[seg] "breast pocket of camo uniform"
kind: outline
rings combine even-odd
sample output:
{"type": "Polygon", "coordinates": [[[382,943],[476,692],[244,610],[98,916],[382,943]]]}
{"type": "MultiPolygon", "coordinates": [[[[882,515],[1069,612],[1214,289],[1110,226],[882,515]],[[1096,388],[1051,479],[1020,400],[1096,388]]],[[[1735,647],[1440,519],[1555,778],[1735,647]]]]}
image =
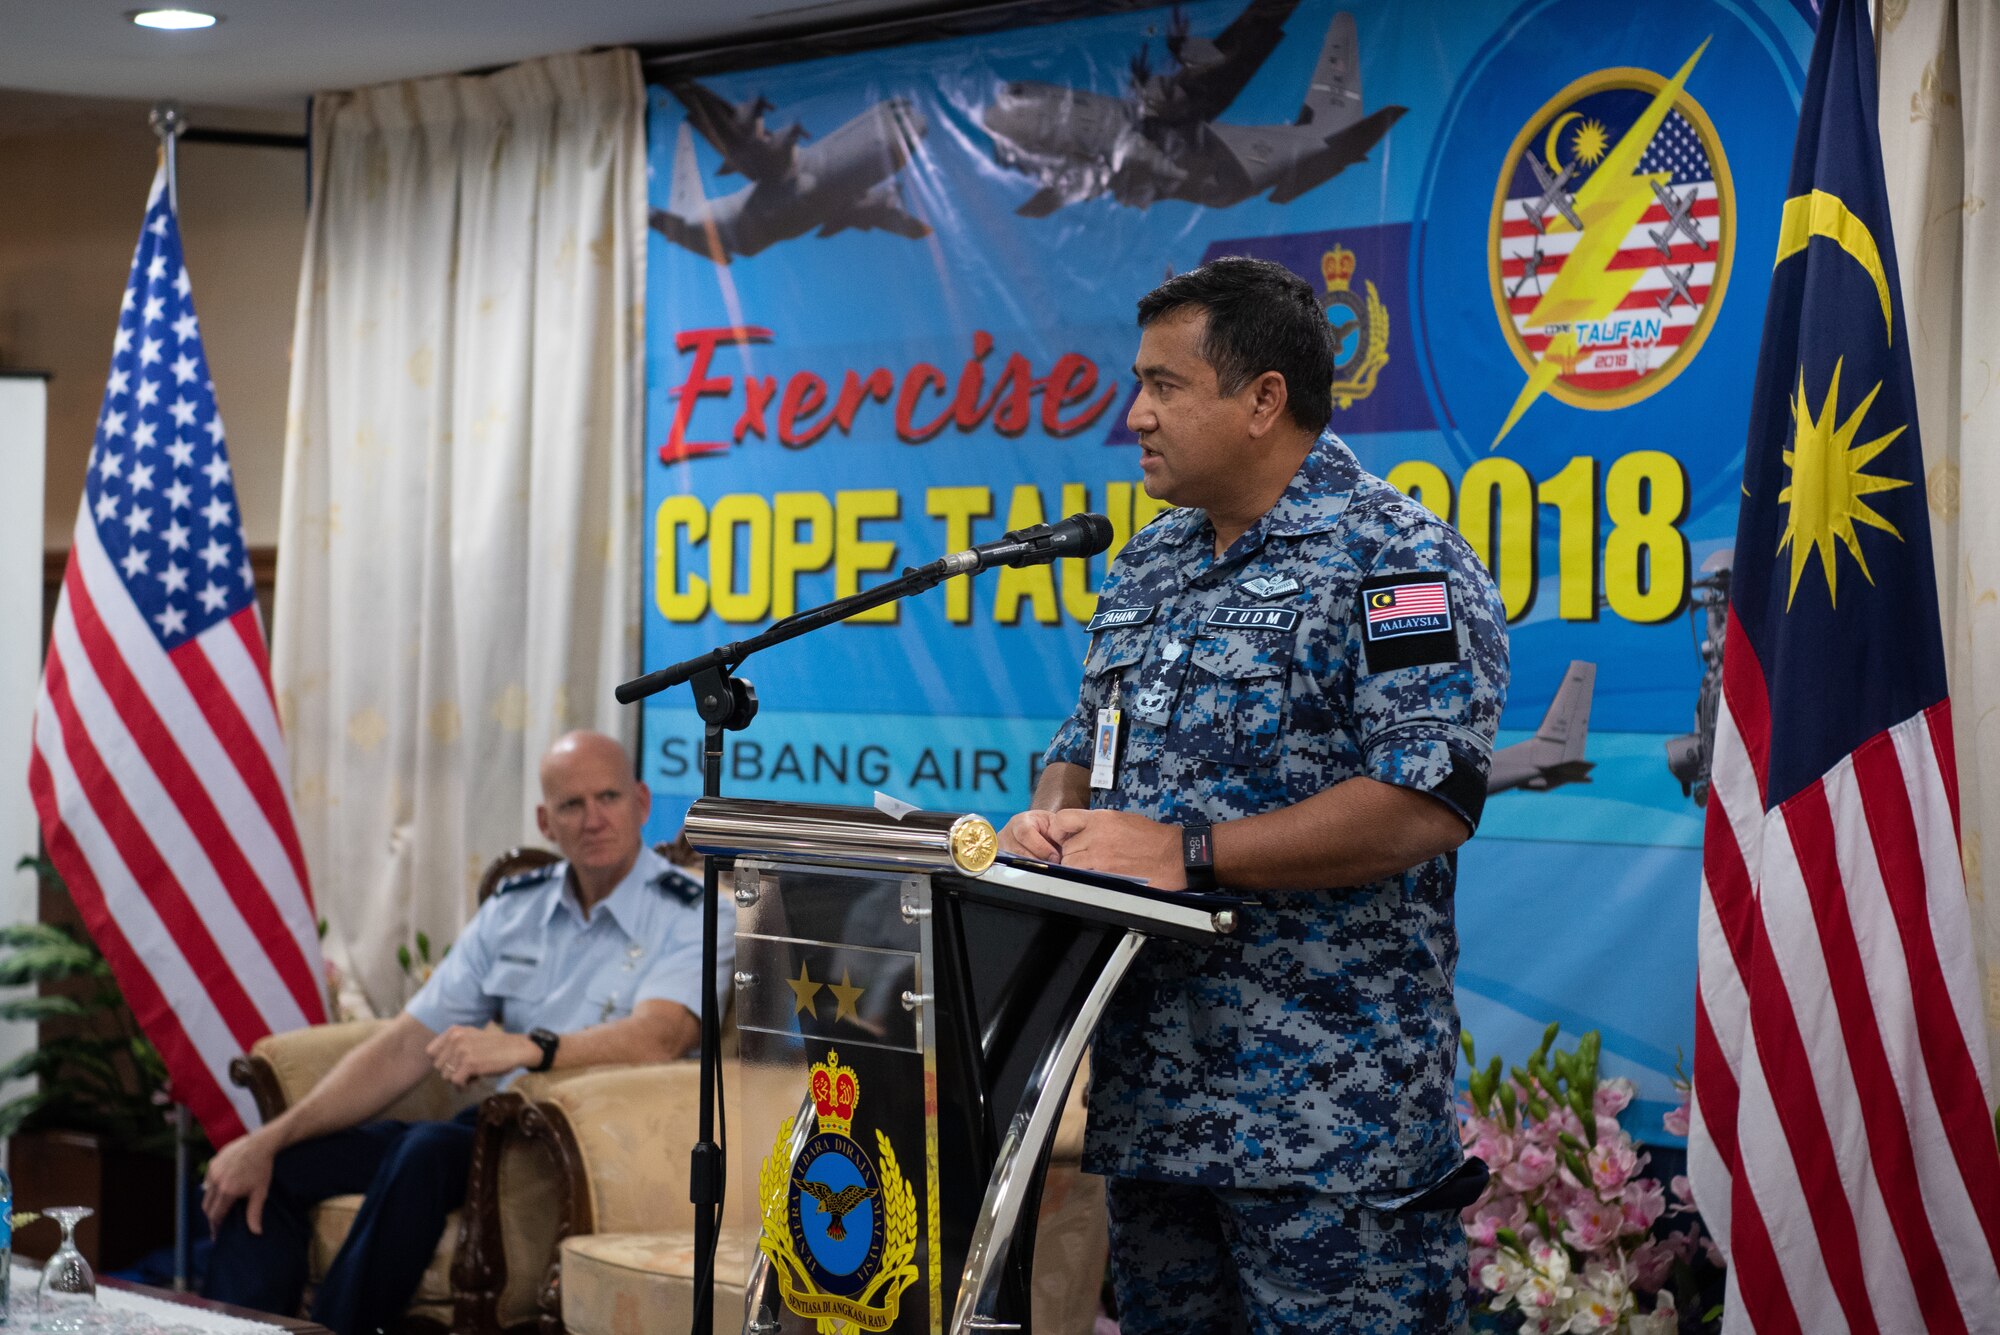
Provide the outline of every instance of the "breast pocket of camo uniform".
{"type": "Polygon", "coordinates": [[[1281,760],[1293,647],[1292,634],[1279,631],[1214,632],[1195,642],[1174,723],[1173,749],[1196,762],[1225,767],[1231,779],[1255,805],[1283,796],[1281,760]]]}
{"type": "Polygon", "coordinates": [[[1084,663],[1084,702],[1091,711],[1109,707],[1122,711],[1124,736],[1120,741],[1121,771],[1137,761],[1151,758],[1157,751],[1157,729],[1146,726],[1135,704],[1139,690],[1138,669],[1144,658],[1150,636],[1149,626],[1101,632],[1094,638],[1084,663]]]}

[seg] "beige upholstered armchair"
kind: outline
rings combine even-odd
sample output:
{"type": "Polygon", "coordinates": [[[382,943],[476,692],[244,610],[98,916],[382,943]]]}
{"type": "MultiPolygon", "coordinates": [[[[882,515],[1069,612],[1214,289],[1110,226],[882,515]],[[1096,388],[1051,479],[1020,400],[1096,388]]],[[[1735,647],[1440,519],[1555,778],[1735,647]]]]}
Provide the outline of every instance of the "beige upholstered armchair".
{"type": "MultiPolygon", "coordinates": [[[[536,1329],[538,1288],[552,1258],[556,1237],[545,1205],[555,1177],[546,1155],[507,1136],[505,1122],[481,1115],[465,1207],[453,1213],[405,1318],[405,1331],[487,1335],[536,1329]]],[[[322,1025],[264,1038],[231,1064],[231,1079],[249,1090],[265,1123],[284,1111],[321,1080],[344,1055],[386,1022],[373,1020],[322,1025]]],[[[444,1120],[492,1093],[491,1082],[481,1082],[461,1094],[433,1072],[379,1116],[395,1120],[444,1120]]],[[[308,1261],[309,1284],[319,1283],[351,1227],[363,1199],[359,1194],[332,1198],[317,1208],[308,1261]]],[[[557,855],[539,849],[514,849],[494,861],[483,875],[477,894],[482,903],[504,877],[555,861],[557,855]]],[[[546,1085],[564,1077],[536,1076],[546,1085]]]]}
{"type": "MultiPolygon", "coordinates": [[[[600,1068],[553,1085],[529,1076],[487,1103],[482,1122],[513,1121],[514,1144],[542,1146],[558,1177],[552,1198],[557,1238],[554,1263],[542,1293],[542,1335],[622,1335],[634,1329],[670,1331],[685,1328],[692,1315],[693,1239],[686,1170],[696,1132],[699,1071],[690,1060],[661,1067],[600,1068]]],[[[1088,1335],[1093,1326],[1107,1251],[1103,1180],[1080,1172],[1083,1119],[1079,1078],[1059,1130],[1043,1192],[1036,1251],[1033,1329],[1053,1335],[1088,1335]]],[[[718,1329],[735,1323],[757,1241],[725,1224],[718,1248],[716,1307],[718,1329]]],[[[755,1167],[732,1152],[731,1192],[755,1178],[755,1167]]]]}

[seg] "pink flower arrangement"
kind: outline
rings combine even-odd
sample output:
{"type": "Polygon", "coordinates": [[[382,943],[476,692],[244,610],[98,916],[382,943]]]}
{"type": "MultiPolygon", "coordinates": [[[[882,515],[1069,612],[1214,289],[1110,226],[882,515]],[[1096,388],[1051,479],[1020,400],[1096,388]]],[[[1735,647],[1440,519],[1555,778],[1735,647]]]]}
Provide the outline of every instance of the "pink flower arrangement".
{"type": "MultiPolygon", "coordinates": [[[[1462,1039],[1472,1076],[1459,1110],[1462,1146],[1486,1162],[1494,1174],[1482,1196],[1462,1214],[1471,1250],[1472,1297],[1479,1312],[1519,1312],[1523,1331],[1543,1335],[1602,1331],[1633,1335],[1673,1335],[1679,1324],[1674,1295],[1666,1286],[1676,1262],[1690,1260],[1698,1246],[1713,1250],[1698,1228],[1656,1239],[1652,1227],[1663,1215],[1693,1212],[1684,1177],[1672,1183],[1673,1205],[1659,1182],[1640,1175],[1648,1161],[1617,1120],[1633,1099],[1634,1087],[1628,1079],[1599,1079],[1600,1036],[1588,1032],[1569,1053],[1552,1049],[1559,1026],[1551,1024],[1528,1062],[1504,1074],[1499,1057],[1480,1069],[1469,1034],[1462,1039]]],[[[1686,1127],[1686,1103],[1666,1120],[1686,1127]]]]}

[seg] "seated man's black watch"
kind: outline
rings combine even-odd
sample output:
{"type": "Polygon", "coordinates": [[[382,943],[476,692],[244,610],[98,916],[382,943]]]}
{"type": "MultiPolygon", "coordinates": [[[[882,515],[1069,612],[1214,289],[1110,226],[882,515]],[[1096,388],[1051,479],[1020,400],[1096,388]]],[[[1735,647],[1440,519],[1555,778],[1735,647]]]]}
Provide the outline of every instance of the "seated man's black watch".
{"type": "Polygon", "coordinates": [[[561,1036],[547,1029],[537,1028],[528,1032],[526,1036],[540,1048],[542,1054],[541,1061],[536,1065],[527,1069],[536,1072],[546,1072],[552,1068],[560,1041],[561,1036]]]}
{"type": "Polygon", "coordinates": [[[1185,824],[1182,828],[1182,842],[1186,889],[1198,891],[1213,891],[1217,888],[1211,825],[1203,820],[1185,824]]]}

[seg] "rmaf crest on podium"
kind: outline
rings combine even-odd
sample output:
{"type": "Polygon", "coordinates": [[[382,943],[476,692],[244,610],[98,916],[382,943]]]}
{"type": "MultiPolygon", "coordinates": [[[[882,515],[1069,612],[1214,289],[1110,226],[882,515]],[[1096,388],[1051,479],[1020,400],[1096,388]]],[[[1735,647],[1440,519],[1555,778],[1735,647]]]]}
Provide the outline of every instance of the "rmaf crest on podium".
{"type": "Polygon", "coordinates": [[[901,1295],[920,1275],[915,1263],[917,1217],[914,1190],[902,1173],[888,1135],[878,1129],[874,1134],[878,1156],[873,1161],[851,1134],[860,1096],[859,1076],[829,1048],[825,1060],[812,1065],[809,1086],[817,1126],[793,1156],[795,1118],[784,1121],[761,1173],[762,1230],[758,1246],[771,1262],[785,1304],[792,1312],[815,1320],[820,1331],[831,1335],[843,1322],[870,1332],[885,1331],[896,1321],[901,1295]]]}

